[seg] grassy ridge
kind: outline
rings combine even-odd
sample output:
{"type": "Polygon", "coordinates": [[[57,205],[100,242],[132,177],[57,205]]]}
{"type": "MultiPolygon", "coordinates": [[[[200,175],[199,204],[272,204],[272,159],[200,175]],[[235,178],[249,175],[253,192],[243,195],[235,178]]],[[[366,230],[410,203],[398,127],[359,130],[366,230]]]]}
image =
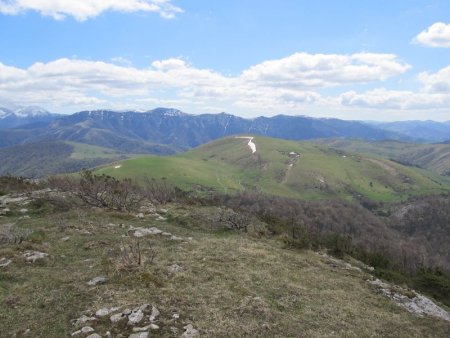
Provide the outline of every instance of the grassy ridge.
{"type": "Polygon", "coordinates": [[[335,139],[324,139],[318,141],[320,144],[350,152],[364,154],[371,156],[375,156],[387,158],[410,165],[415,166],[434,171],[439,174],[449,175],[450,171],[450,144],[418,144],[395,141],[386,141],[370,142],[361,140],[335,139]]]}
{"type": "Polygon", "coordinates": [[[365,197],[375,200],[386,201],[401,199],[413,195],[445,191],[450,188],[450,179],[415,168],[407,167],[388,160],[348,154],[322,145],[305,142],[295,142],[256,136],[253,140],[258,150],[252,155],[247,139],[226,138],[204,145],[184,154],[170,157],[159,157],[149,156],[132,159],[101,168],[99,172],[119,177],[133,177],[139,179],[144,177],[165,178],[184,189],[191,189],[197,185],[201,185],[225,192],[247,188],[256,188],[268,193],[291,197],[313,199],[336,197],[349,199],[365,197]]]}

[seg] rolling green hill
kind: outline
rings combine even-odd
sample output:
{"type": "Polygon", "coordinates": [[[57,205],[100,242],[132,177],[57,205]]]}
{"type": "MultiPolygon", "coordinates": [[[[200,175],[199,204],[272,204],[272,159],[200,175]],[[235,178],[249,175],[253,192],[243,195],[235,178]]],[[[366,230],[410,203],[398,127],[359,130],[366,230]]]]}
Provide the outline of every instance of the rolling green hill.
{"type": "Polygon", "coordinates": [[[450,144],[443,143],[437,144],[418,144],[395,141],[378,141],[370,142],[361,140],[339,139],[323,139],[318,141],[321,144],[334,148],[350,152],[382,157],[390,159],[408,165],[415,166],[433,171],[442,175],[450,175],[450,144]]]}
{"type": "Polygon", "coordinates": [[[256,152],[252,153],[247,139],[229,137],[204,145],[184,154],[168,157],[145,156],[127,160],[100,168],[99,172],[122,178],[129,177],[140,179],[145,177],[164,178],[185,190],[203,187],[210,188],[224,192],[230,192],[246,188],[258,189],[271,194],[308,199],[331,198],[343,198],[350,199],[364,197],[381,201],[387,201],[405,198],[412,195],[444,191],[450,189],[450,179],[416,168],[407,167],[388,160],[358,155],[351,155],[335,149],[321,145],[307,142],[296,142],[255,136],[253,141],[256,145],[256,152]]]}

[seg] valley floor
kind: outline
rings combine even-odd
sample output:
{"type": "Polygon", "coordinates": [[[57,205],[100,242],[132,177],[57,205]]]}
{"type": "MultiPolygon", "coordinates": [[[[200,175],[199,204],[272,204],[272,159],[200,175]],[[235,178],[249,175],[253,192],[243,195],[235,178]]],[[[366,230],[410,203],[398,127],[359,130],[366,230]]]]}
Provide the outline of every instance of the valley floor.
{"type": "MultiPolygon", "coordinates": [[[[160,314],[154,321],[151,337],[189,337],[188,324],[203,337],[449,337],[450,322],[428,316],[420,317],[412,314],[380,295],[367,280],[371,278],[370,273],[335,264],[333,259],[310,251],[295,251],[284,248],[281,242],[232,231],[214,230],[195,226],[182,220],[193,211],[191,206],[170,205],[155,210],[149,209],[139,216],[89,209],[75,209],[65,212],[47,212],[45,208],[29,205],[12,207],[8,215],[0,218],[0,224],[16,224],[18,229],[29,229],[33,232],[19,244],[0,244],[0,258],[10,259],[12,263],[0,269],[0,324],[2,337],[21,336],[26,331],[29,337],[67,337],[80,328],[72,322],[84,314],[89,317],[99,309],[115,307],[132,309],[147,303],[157,308],[160,314]],[[24,258],[23,253],[28,251],[44,252],[49,255],[32,263],[24,258]],[[136,263],[137,244],[136,229],[144,233],[155,232],[139,239],[140,265],[136,263]],[[106,277],[106,282],[89,286],[89,281],[98,276],[106,277]],[[167,234],[144,230],[154,226],[167,234]]],[[[133,326],[112,323],[107,316],[85,323],[104,338],[109,330],[113,337],[129,337],[133,326]]]]}

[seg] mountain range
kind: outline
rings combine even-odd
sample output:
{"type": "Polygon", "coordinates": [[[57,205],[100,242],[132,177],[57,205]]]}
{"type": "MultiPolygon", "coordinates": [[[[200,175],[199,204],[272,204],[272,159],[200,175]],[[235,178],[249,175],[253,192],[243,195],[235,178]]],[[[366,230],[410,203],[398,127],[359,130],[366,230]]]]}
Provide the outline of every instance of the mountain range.
{"type": "MultiPolygon", "coordinates": [[[[31,157],[35,160],[41,156],[49,156],[47,148],[51,141],[59,149],[65,149],[61,154],[60,163],[70,163],[69,168],[78,168],[86,163],[74,164],[73,159],[82,160],[74,149],[73,144],[101,147],[106,155],[101,155],[102,161],[89,157],[89,163],[103,163],[121,156],[140,154],[169,155],[188,150],[217,139],[238,134],[257,135],[297,141],[316,139],[358,139],[370,142],[390,140],[413,142],[442,142],[450,140],[450,122],[412,121],[386,123],[342,120],[331,118],[315,118],[304,116],[277,115],[272,117],[260,117],[248,119],[225,113],[192,115],[173,108],[158,108],[146,111],[121,111],[105,110],[83,111],[68,115],[53,114],[40,107],[26,107],[0,108],[0,159],[14,161],[15,165],[0,164],[0,173],[29,173],[28,169],[20,168],[20,163],[30,163],[31,157]]],[[[33,176],[40,176],[47,170],[43,167],[42,171],[33,171],[33,176]]]]}

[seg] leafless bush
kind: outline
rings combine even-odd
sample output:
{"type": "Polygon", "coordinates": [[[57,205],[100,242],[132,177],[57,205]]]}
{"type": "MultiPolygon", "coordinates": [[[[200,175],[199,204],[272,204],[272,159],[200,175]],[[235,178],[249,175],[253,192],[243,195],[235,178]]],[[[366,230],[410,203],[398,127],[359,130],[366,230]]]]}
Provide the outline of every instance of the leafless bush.
{"type": "Polygon", "coordinates": [[[137,270],[146,264],[152,264],[156,255],[156,252],[152,245],[148,242],[144,243],[144,248],[139,239],[135,239],[133,240],[123,240],[120,245],[118,249],[110,251],[110,257],[113,264],[115,272],[119,273],[128,272],[132,272],[137,270]]]}
{"type": "Polygon", "coordinates": [[[69,192],[80,199],[84,203],[90,206],[99,207],[122,211],[130,211],[137,207],[144,197],[141,188],[129,179],[119,180],[113,177],[106,175],[97,175],[89,170],[83,170],[78,178],[70,177],[55,177],[48,180],[49,185],[63,191],[69,192]]]}
{"type": "Polygon", "coordinates": [[[175,187],[169,183],[168,183],[166,179],[162,179],[158,180],[151,178],[145,177],[143,185],[143,190],[146,198],[155,203],[161,204],[165,204],[172,201],[176,198],[177,192],[175,187]]]}
{"type": "Polygon", "coordinates": [[[225,224],[225,226],[231,229],[247,232],[249,225],[251,221],[251,216],[245,213],[241,212],[236,212],[231,209],[221,209],[218,221],[225,224]]]}

